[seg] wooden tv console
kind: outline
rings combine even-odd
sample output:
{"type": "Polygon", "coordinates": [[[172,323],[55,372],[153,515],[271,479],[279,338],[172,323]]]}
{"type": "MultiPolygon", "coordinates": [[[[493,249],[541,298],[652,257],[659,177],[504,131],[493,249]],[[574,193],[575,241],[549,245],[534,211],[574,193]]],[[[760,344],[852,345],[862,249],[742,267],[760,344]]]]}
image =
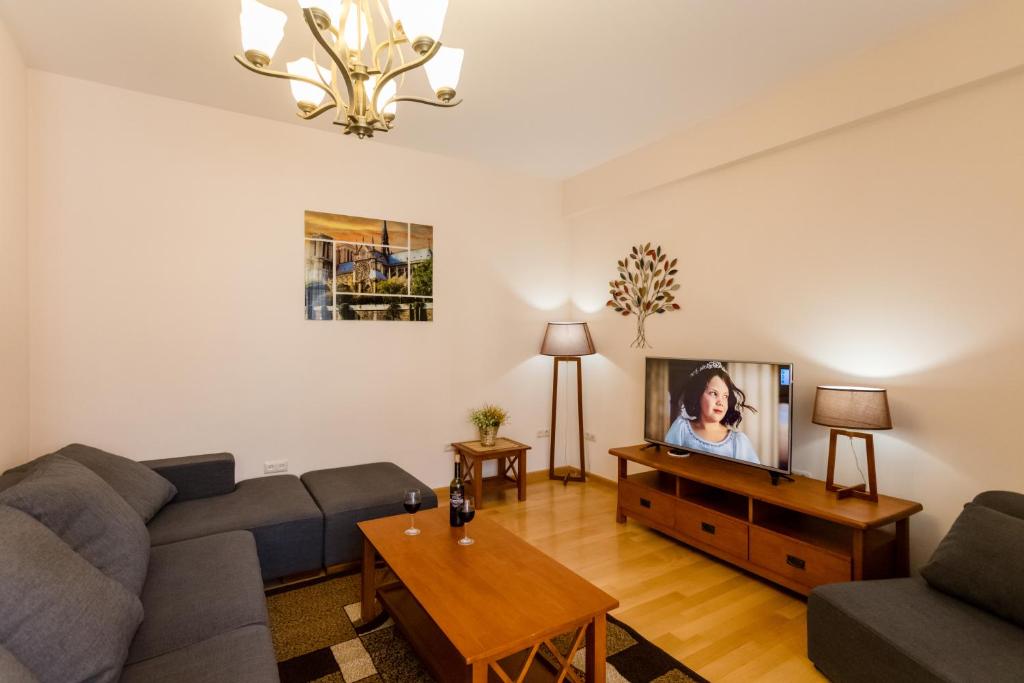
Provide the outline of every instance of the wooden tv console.
{"type": "Polygon", "coordinates": [[[880,495],[877,503],[851,498],[841,500],[826,490],[822,481],[797,476],[774,486],[767,471],[697,454],[686,457],[671,456],[664,447],[638,445],[611,449],[610,454],[619,458],[617,522],[624,523],[628,517],[730,563],[804,595],[820,584],[857,580],[909,576],[909,517],[923,509],[920,503],[880,495]],[[627,475],[627,466],[630,461],[652,469],[627,475]]]}

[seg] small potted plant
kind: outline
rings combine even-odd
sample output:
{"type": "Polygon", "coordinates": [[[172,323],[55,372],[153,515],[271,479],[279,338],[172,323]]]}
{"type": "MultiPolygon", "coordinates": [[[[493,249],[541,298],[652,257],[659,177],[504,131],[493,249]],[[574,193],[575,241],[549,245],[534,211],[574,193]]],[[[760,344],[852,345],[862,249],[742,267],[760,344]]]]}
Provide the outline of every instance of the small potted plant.
{"type": "Polygon", "coordinates": [[[494,446],[497,433],[499,427],[508,421],[508,413],[503,409],[494,405],[486,405],[471,412],[470,416],[470,420],[479,430],[481,446],[488,447],[494,446]]]}

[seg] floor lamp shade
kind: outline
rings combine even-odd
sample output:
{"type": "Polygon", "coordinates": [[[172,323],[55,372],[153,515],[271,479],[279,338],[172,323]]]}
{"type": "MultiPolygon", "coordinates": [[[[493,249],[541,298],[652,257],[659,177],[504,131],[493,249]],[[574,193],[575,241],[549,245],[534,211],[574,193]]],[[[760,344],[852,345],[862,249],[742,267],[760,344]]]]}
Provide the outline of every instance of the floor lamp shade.
{"type": "Polygon", "coordinates": [[[575,357],[595,354],[595,347],[587,323],[583,322],[548,322],[540,353],[549,356],[571,356],[575,357]]]}
{"type": "Polygon", "coordinates": [[[569,481],[586,482],[582,387],[582,369],[581,356],[595,354],[595,348],[587,324],[583,322],[550,322],[547,326],[541,348],[540,354],[553,357],[552,407],[550,435],[549,468],[549,478],[556,479],[561,478],[565,484],[569,481]],[[578,475],[566,474],[559,478],[555,472],[555,440],[557,421],[558,383],[559,363],[576,363],[578,429],[580,466],[578,475]]]}
{"type": "Polygon", "coordinates": [[[877,388],[838,386],[817,386],[812,421],[817,424],[831,427],[825,489],[836,493],[839,498],[853,497],[875,502],[878,498],[873,438],[869,433],[847,430],[886,430],[892,428],[892,421],[885,389],[877,388]],[[839,436],[864,439],[865,443],[868,474],[866,483],[850,487],[836,485],[834,479],[836,464],[836,443],[839,436]]]}

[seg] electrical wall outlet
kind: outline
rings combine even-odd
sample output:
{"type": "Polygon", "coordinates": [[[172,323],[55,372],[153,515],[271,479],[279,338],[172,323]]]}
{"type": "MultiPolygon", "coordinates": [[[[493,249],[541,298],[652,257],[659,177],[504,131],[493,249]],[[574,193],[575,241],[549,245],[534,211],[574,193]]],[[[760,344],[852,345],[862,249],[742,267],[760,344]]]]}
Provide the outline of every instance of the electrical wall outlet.
{"type": "Polygon", "coordinates": [[[585,432],[585,433],[584,437],[586,441],[595,442],[596,440],[596,435],[593,433],[585,432]]]}
{"type": "Polygon", "coordinates": [[[811,478],[811,474],[809,471],[794,469],[792,471],[793,474],[804,477],[811,478]]]}
{"type": "Polygon", "coordinates": [[[264,465],[264,473],[267,474],[286,473],[288,469],[288,460],[278,460],[276,461],[266,461],[264,465]]]}
{"type": "Polygon", "coordinates": [[[538,430],[537,434],[537,438],[546,438],[550,437],[550,431],[547,429],[541,429],[543,430],[538,430]]]}

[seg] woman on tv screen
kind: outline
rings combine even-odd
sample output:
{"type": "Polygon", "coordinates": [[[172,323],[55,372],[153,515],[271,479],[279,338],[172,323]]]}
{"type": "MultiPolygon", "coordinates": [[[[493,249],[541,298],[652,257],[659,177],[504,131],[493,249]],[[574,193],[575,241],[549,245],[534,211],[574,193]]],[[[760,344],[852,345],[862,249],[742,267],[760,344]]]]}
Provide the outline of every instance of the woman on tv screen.
{"type": "Polygon", "coordinates": [[[691,372],[683,389],[677,415],[665,436],[665,442],[686,450],[694,450],[756,464],[762,463],[751,441],[738,427],[743,418],[742,411],[747,410],[756,413],[756,408],[746,403],[745,393],[734,384],[729,374],[720,361],[706,361],[691,372]]]}

